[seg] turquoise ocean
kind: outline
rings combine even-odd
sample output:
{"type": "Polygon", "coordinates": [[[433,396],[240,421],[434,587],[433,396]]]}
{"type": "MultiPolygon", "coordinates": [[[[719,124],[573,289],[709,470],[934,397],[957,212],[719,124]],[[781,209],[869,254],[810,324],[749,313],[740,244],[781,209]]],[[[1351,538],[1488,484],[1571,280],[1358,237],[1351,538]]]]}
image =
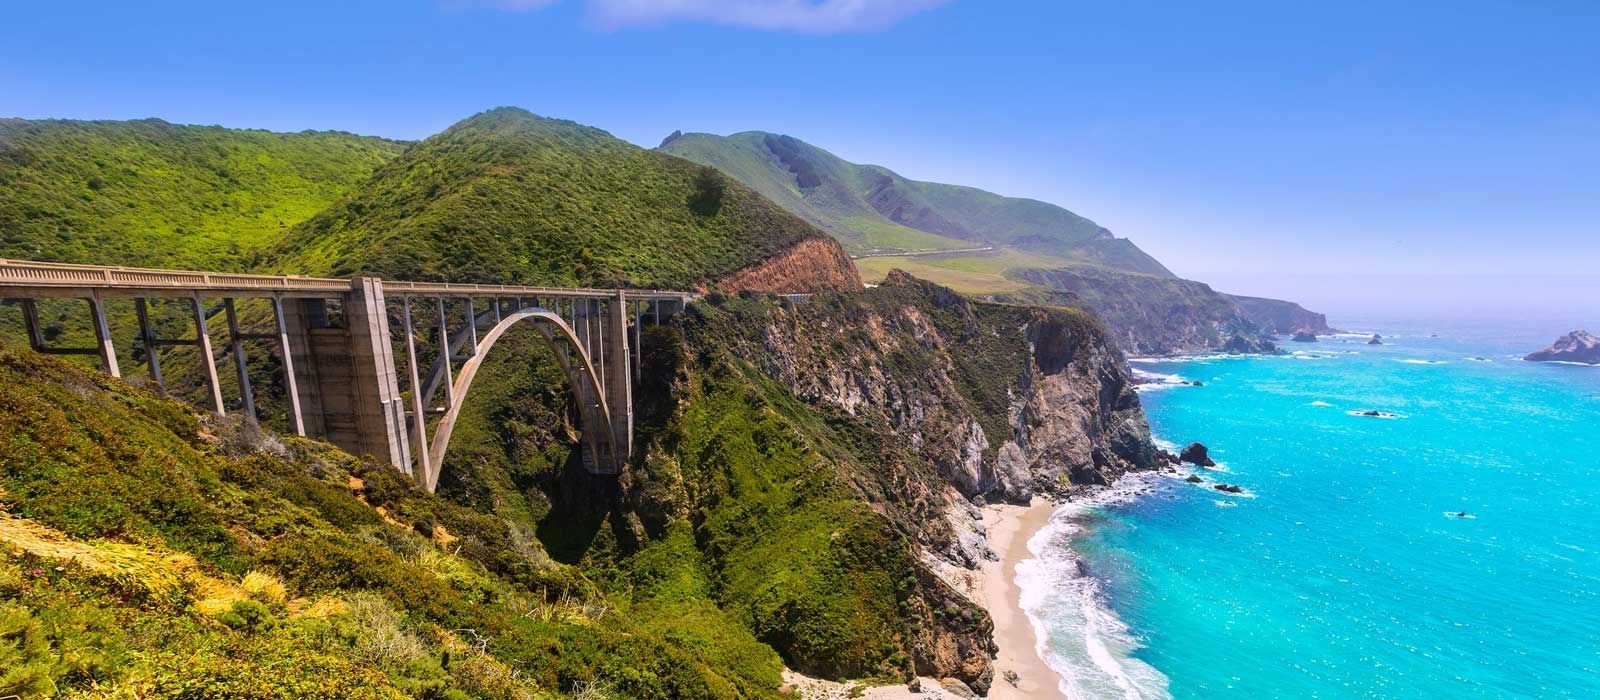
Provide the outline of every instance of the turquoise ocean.
{"type": "Polygon", "coordinates": [[[1214,470],[1184,468],[1182,475],[1130,477],[1104,492],[1059,508],[1051,523],[1028,542],[1034,557],[1018,567],[1024,605],[1070,698],[1600,698],[1600,368],[1520,361],[1570,328],[1354,320],[1338,324],[1385,335],[1385,346],[1366,345],[1366,335],[1324,338],[1317,343],[1282,343],[1292,354],[1278,357],[1133,359],[1135,372],[1166,382],[1141,392],[1157,440],[1169,448],[1205,441],[1220,466],[1214,470]],[[1219,482],[1243,486],[1240,496],[1214,491],[1219,482]],[[1371,409],[1395,415],[1383,418],[1353,415],[1371,409]],[[1205,479],[1201,485],[1182,480],[1191,470],[1205,479]]]}

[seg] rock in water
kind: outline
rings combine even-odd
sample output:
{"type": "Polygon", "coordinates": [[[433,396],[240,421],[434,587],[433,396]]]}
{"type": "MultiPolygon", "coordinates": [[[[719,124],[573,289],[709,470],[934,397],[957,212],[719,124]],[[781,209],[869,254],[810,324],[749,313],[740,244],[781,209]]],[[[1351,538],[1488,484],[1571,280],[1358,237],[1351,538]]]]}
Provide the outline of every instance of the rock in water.
{"type": "Polygon", "coordinates": [[[1303,329],[1302,330],[1296,331],[1292,337],[1292,340],[1296,342],[1317,342],[1317,337],[1314,331],[1303,329]]]}
{"type": "Polygon", "coordinates": [[[1222,346],[1220,350],[1229,354],[1274,354],[1278,352],[1277,346],[1271,339],[1264,337],[1253,337],[1238,333],[1234,333],[1222,346]]]}
{"type": "Polygon", "coordinates": [[[1181,450],[1180,457],[1181,461],[1205,467],[1213,467],[1217,465],[1213,460],[1209,458],[1208,449],[1203,443],[1195,442],[1181,450]]]}
{"type": "Polygon", "coordinates": [[[1382,338],[1381,334],[1374,334],[1367,344],[1370,345],[1383,345],[1382,338]]]}
{"type": "Polygon", "coordinates": [[[1574,362],[1593,365],[1600,364],[1600,339],[1584,330],[1578,330],[1559,338],[1550,348],[1527,355],[1524,360],[1540,362],[1574,362]]]}
{"type": "Polygon", "coordinates": [[[1213,486],[1214,489],[1222,492],[1238,494],[1243,492],[1242,487],[1231,484],[1221,483],[1213,486]]]}

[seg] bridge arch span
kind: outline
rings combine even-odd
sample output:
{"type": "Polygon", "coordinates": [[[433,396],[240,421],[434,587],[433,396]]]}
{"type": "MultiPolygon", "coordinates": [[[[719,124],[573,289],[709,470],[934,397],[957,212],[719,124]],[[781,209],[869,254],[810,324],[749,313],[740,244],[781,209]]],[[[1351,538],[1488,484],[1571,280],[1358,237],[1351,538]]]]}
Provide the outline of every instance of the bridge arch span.
{"type": "MultiPolygon", "coordinates": [[[[452,385],[454,399],[442,417],[426,447],[427,460],[423,465],[422,485],[430,492],[437,488],[454,428],[479,368],[499,339],[514,326],[524,322],[532,323],[567,375],[577,403],[585,457],[597,464],[610,463],[616,452],[614,423],[610,408],[607,404],[599,371],[574,329],[554,311],[541,308],[529,308],[505,315],[496,325],[481,336],[472,354],[457,372],[452,385]]],[[[425,424],[417,420],[414,430],[419,426],[425,431],[425,424]]]]}

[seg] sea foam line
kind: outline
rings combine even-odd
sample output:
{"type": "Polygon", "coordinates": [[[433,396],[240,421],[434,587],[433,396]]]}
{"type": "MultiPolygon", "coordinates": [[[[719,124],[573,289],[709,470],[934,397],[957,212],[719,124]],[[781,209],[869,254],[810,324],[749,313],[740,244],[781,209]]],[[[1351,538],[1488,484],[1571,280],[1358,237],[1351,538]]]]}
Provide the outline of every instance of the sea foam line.
{"type": "Polygon", "coordinates": [[[1037,653],[1060,677],[1058,685],[1063,694],[1072,700],[1114,697],[1132,700],[1168,698],[1168,678],[1157,669],[1131,655],[1141,646],[1126,624],[1113,611],[1100,581],[1087,574],[1071,543],[1086,530],[1082,519],[1092,510],[1135,500],[1161,478],[1155,473],[1127,474],[1111,486],[1065,503],[1054,512],[1049,522],[1026,542],[1031,556],[1017,565],[1016,574],[1020,605],[1035,631],[1037,653]]]}

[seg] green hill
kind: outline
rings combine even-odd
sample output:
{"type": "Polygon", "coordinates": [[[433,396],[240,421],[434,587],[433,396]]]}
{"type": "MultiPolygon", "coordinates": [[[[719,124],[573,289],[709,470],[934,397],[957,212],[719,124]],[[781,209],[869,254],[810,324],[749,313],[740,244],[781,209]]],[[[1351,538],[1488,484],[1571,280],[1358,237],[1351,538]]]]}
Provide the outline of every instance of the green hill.
{"type": "Polygon", "coordinates": [[[0,345],[0,612],[0,698],[405,698],[535,700],[550,698],[773,698],[781,666],[777,655],[705,596],[693,561],[665,545],[595,571],[609,580],[551,560],[530,526],[466,508],[412,488],[396,471],[313,442],[261,433],[236,422],[196,419],[193,409],[66,363],[0,345]]]}
{"type": "Polygon", "coordinates": [[[1145,274],[1171,275],[1163,266],[1125,239],[1115,238],[1108,230],[1061,207],[1030,199],[1005,197],[975,188],[911,180],[881,166],[854,164],[793,137],[753,131],[723,137],[699,133],[672,135],[658,149],[718,168],[832,234],[855,252],[962,248],[992,244],[1145,274]]]}
{"type": "Polygon", "coordinates": [[[0,252],[0,257],[76,262],[235,270],[252,269],[262,252],[276,246],[291,227],[334,202],[404,148],[400,142],[339,132],[284,133],[169,124],[160,120],[91,121],[0,119],[0,252]]]}
{"type": "Polygon", "coordinates": [[[521,109],[501,108],[475,115],[419,143],[383,167],[363,187],[299,226],[284,244],[277,268],[345,276],[359,272],[397,278],[486,282],[690,287],[765,259],[819,233],[814,228],[753,191],[715,171],[666,154],[641,149],[595,128],[537,116],[521,109]]]}

